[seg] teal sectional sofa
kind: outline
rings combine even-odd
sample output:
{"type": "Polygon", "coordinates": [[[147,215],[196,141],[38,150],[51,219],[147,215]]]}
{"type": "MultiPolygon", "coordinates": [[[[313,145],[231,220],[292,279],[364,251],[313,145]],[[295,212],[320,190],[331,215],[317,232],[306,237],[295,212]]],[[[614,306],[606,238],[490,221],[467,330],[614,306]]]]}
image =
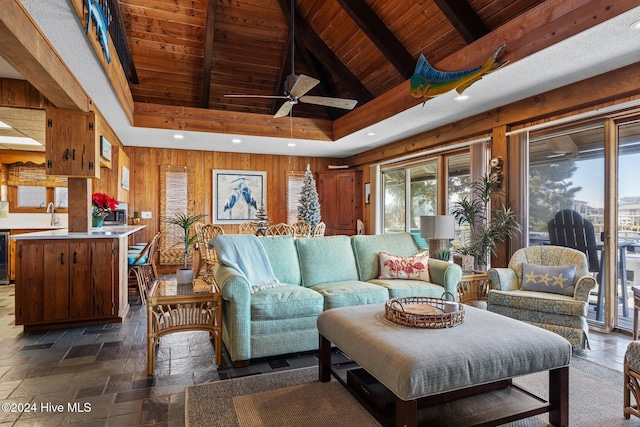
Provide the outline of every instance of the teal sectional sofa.
{"type": "Polygon", "coordinates": [[[401,256],[415,255],[418,250],[410,233],[395,233],[383,235],[336,236],[294,239],[289,236],[259,237],[277,280],[287,285],[263,289],[251,294],[250,286],[239,271],[221,263],[214,268],[214,278],[221,289],[223,300],[223,340],[233,362],[237,366],[247,363],[250,359],[318,349],[317,317],[325,310],[340,307],[384,302],[391,298],[405,296],[422,296],[441,297],[446,290],[457,296],[457,286],[462,276],[460,266],[430,258],[428,264],[431,281],[394,279],[388,280],[378,279],[378,253],[382,251],[401,256]]]}

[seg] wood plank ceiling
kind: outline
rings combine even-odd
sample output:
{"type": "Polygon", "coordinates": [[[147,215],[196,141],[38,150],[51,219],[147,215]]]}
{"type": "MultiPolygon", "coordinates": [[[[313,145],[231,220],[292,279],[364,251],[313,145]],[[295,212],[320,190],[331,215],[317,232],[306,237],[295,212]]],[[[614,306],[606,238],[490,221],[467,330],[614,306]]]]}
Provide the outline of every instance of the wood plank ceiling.
{"type": "MultiPolygon", "coordinates": [[[[118,0],[139,82],[130,85],[135,102],[260,114],[272,116],[284,101],[265,98],[226,98],[226,94],[281,95],[284,91],[284,80],[291,72],[290,0],[118,0]]],[[[308,94],[358,99],[356,109],[407,80],[412,73],[418,56],[422,53],[434,65],[543,1],[534,0],[295,0],[295,28],[294,70],[296,74],[308,74],[322,82],[308,94]]],[[[344,114],[343,110],[300,103],[293,107],[293,116],[333,120],[344,114]]]]}

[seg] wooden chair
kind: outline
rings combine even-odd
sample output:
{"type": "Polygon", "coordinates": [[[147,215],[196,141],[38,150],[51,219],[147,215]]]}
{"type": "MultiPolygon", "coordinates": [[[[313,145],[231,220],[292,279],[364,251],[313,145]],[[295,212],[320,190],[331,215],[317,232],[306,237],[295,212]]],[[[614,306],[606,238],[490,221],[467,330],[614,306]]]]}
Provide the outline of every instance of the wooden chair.
{"type": "Polygon", "coordinates": [[[624,418],[629,419],[631,414],[637,417],[640,417],[640,411],[638,405],[640,401],[640,342],[632,341],[628,346],[624,358],[624,372],[623,376],[624,380],[623,404],[624,418]],[[634,402],[630,401],[633,394],[634,402]]]}
{"type": "Polygon", "coordinates": [[[326,224],[323,222],[319,222],[314,228],[312,237],[323,237],[325,233],[326,228],[326,224]]]}
{"type": "Polygon", "coordinates": [[[365,225],[363,221],[359,219],[357,219],[357,223],[356,234],[359,235],[364,235],[365,233],[365,225]]]}
{"type": "MultiPolygon", "coordinates": [[[[589,270],[595,277],[598,284],[597,301],[595,309],[596,311],[596,320],[601,320],[602,316],[603,300],[603,291],[602,259],[599,260],[598,253],[598,246],[596,242],[594,227],[590,221],[582,217],[582,215],[574,210],[566,209],[557,212],[552,220],[548,222],[548,226],[549,240],[551,245],[567,247],[581,251],[586,255],[588,264],[589,270]]],[[[627,299],[626,284],[623,278],[622,294],[623,308],[626,313],[627,307],[627,299]]],[[[626,277],[626,271],[621,271],[621,278],[626,277]]]]}
{"type": "Polygon", "coordinates": [[[239,234],[255,234],[257,230],[253,222],[246,222],[239,224],[239,234]]]}
{"type": "Polygon", "coordinates": [[[203,277],[207,282],[212,278],[213,268],[217,263],[217,257],[214,249],[209,247],[209,241],[215,237],[224,233],[223,227],[211,224],[204,224],[199,227],[198,238],[198,248],[204,272],[203,277]]]}
{"type": "Polygon", "coordinates": [[[158,242],[162,233],[158,232],[152,239],[137,255],[134,260],[129,257],[130,263],[129,261],[128,277],[135,280],[139,296],[142,304],[146,304],[146,299],[148,291],[150,290],[153,283],[157,278],[157,270],[155,270],[155,257],[158,246],[158,242]]]}
{"type": "Polygon", "coordinates": [[[293,226],[283,223],[280,223],[268,226],[265,232],[265,236],[281,236],[286,235],[295,236],[295,229],[293,226]]]}
{"type": "Polygon", "coordinates": [[[291,225],[294,227],[295,231],[294,237],[298,238],[309,237],[311,236],[311,224],[305,221],[299,221],[291,225]]]}

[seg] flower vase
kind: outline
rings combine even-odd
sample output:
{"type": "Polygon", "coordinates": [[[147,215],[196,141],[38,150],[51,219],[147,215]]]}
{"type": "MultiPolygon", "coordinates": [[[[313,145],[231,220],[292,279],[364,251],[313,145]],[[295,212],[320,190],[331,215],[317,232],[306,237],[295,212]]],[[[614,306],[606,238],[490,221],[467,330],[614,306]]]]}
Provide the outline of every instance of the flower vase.
{"type": "Polygon", "coordinates": [[[100,214],[96,215],[93,215],[92,218],[92,227],[95,228],[102,228],[104,219],[105,219],[107,215],[105,214],[100,214]]]}

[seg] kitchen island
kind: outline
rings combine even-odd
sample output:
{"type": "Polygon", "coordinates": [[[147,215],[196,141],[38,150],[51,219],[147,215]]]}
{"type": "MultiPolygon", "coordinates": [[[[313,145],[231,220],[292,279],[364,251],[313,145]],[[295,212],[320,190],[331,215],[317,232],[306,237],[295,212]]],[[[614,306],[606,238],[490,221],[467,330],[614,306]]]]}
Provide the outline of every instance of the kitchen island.
{"type": "Polygon", "coordinates": [[[15,313],[17,325],[24,325],[26,329],[45,329],[78,325],[121,322],[129,310],[127,286],[128,282],[128,266],[127,259],[128,237],[146,227],[146,225],[105,227],[87,232],[70,232],[66,229],[49,230],[10,236],[16,242],[15,313]]]}

